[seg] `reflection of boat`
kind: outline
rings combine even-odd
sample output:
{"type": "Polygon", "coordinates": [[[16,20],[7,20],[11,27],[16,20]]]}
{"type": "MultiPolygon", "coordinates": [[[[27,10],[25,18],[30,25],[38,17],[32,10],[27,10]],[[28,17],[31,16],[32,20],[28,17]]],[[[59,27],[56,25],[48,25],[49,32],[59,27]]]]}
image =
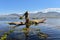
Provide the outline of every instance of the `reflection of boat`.
{"type": "MultiPolygon", "coordinates": [[[[29,22],[36,23],[42,23],[47,19],[41,19],[37,20],[32,20],[29,22]]],[[[7,24],[14,25],[25,25],[25,23],[23,22],[12,22],[7,24]]]]}

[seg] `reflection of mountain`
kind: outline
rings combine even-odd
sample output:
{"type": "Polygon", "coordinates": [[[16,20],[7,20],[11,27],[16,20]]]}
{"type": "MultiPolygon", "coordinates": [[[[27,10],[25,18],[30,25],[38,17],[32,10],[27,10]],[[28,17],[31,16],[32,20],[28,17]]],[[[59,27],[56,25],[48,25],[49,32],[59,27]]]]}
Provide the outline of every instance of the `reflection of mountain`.
{"type": "MultiPolygon", "coordinates": [[[[45,13],[41,12],[36,12],[38,13],[33,13],[29,14],[30,18],[40,18],[44,17],[49,18],[60,18],[60,13],[58,12],[47,12],[45,13]]],[[[0,16],[0,20],[15,20],[19,19],[19,17],[23,14],[12,14],[8,15],[2,15],[0,16]]]]}

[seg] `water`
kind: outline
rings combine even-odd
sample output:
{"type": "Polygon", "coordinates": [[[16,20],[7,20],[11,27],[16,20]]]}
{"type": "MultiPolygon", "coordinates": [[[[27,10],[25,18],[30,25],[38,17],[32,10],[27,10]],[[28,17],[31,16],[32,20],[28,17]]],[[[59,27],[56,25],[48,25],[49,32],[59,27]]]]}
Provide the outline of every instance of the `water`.
{"type": "MultiPolygon", "coordinates": [[[[46,33],[44,34],[48,34],[48,38],[45,40],[60,40],[60,24],[59,26],[60,22],[60,19],[56,18],[48,18],[45,22],[45,23],[38,24],[37,26],[33,25],[29,27],[34,29],[38,28],[39,28],[41,32],[46,33]]],[[[9,21],[4,20],[6,21],[0,21],[0,30],[3,30],[3,32],[0,32],[0,36],[4,34],[3,33],[8,31],[11,30],[10,25],[6,23],[9,22],[14,22],[9,20],[9,21]]],[[[23,32],[17,32],[19,31],[15,32],[17,31],[14,32],[9,35],[9,39],[10,38],[17,40],[24,40],[25,38],[25,34],[24,36],[23,32]]],[[[36,34],[36,31],[34,30],[33,31],[31,30],[29,34],[29,39],[27,40],[42,40],[44,39],[40,39],[36,34]],[[31,36],[31,34],[32,34],[32,35],[31,36]]],[[[16,28],[16,30],[24,28],[26,26],[20,26],[16,28]]],[[[15,21],[16,21],[16,20],[15,19],[15,21]]]]}

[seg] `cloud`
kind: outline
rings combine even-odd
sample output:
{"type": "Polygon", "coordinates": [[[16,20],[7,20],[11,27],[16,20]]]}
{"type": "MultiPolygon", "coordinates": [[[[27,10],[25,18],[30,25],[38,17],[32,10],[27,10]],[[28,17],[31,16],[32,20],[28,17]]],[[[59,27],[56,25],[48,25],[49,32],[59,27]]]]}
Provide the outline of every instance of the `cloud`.
{"type": "Polygon", "coordinates": [[[46,8],[48,9],[44,9],[35,11],[31,11],[28,13],[32,13],[43,12],[43,13],[50,12],[60,12],[60,8],[46,8]]]}
{"type": "Polygon", "coordinates": [[[29,11],[29,13],[37,13],[39,11],[29,11]]]}
{"type": "Polygon", "coordinates": [[[48,9],[44,9],[40,11],[44,13],[53,11],[60,12],[60,8],[46,8],[48,9]]]}
{"type": "MultiPolygon", "coordinates": [[[[41,12],[45,13],[50,12],[60,12],[60,8],[48,8],[46,9],[39,10],[33,11],[27,11],[30,13],[34,13],[41,12]]],[[[26,13],[24,12],[20,12],[19,14],[26,13]]]]}

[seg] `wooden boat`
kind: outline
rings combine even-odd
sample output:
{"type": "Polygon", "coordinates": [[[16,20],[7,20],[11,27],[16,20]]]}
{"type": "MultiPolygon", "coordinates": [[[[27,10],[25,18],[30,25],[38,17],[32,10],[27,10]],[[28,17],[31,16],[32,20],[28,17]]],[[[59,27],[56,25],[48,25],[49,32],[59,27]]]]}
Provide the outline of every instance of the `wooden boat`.
{"type": "Polygon", "coordinates": [[[25,25],[25,23],[21,22],[12,22],[7,24],[11,25],[25,25]]]}
{"type": "MultiPolygon", "coordinates": [[[[47,19],[40,19],[38,20],[32,20],[29,22],[36,23],[39,24],[37,23],[42,23],[47,19]]],[[[7,24],[14,25],[25,25],[25,23],[23,22],[12,22],[7,24]]]]}

